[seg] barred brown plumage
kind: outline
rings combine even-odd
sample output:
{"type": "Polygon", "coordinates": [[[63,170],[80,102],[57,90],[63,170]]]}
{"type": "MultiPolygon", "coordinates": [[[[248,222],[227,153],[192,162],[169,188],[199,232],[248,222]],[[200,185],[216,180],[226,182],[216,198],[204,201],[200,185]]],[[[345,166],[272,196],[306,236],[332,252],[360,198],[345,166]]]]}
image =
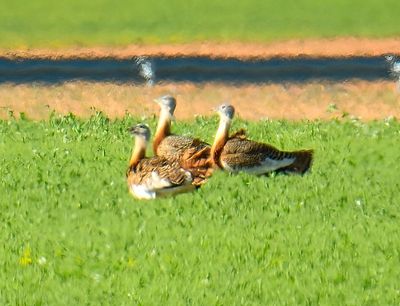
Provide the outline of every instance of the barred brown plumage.
{"type": "Polygon", "coordinates": [[[282,151],[271,145],[250,140],[246,138],[244,130],[241,130],[229,137],[229,130],[235,111],[233,106],[224,104],[217,109],[220,116],[220,124],[215,139],[214,143],[211,149],[211,159],[214,165],[231,172],[235,172],[242,171],[259,175],[274,171],[279,171],[291,173],[303,173],[307,171],[311,165],[313,154],[313,150],[287,151],[282,151]]]}
{"type": "Polygon", "coordinates": [[[156,171],[158,175],[161,179],[168,179],[172,185],[180,185],[184,184],[187,179],[191,180],[192,179],[191,175],[188,175],[188,172],[183,169],[176,163],[172,163],[161,157],[156,156],[140,160],[136,166],[131,168],[130,169],[128,177],[129,184],[141,184],[152,177],[152,171],[156,171]]]}
{"type": "Polygon", "coordinates": [[[156,156],[149,158],[145,158],[146,147],[150,137],[150,130],[145,124],[138,124],[130,130],[135,136],[135,146],[130,161],[127,173],[127,181],[130,193],[140,199],[153,199],[157,197],[172,195],[192,190],[197,186],[201,184],[203,179],[201,176],[184,169],[180,166],[178,162],[172,162],[160,156],[156,156]]]}
{"type": "Polygon", "coordinates": [[[209,159],[211,146],[199,139],[186,136],[176,135],[171,134],[171,123],[176,106],[176,99],[169,95],[167,95],[155,100],[160,106],[161,111],[157,128],[153,142],[153,151],[155,155],[163,157],[170,161],[179,163],[184,169],[194,169],[203,173],[207,176],[209,175],[211,166],[209,159]]]}

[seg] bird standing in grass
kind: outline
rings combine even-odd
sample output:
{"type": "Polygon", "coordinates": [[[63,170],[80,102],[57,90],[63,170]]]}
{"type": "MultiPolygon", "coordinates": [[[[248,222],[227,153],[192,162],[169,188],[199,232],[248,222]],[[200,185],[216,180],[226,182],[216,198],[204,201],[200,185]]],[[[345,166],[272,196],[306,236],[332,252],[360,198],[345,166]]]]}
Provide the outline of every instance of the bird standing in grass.
{"type": "Polygon", "coordinates": [[[170,161],[179,163],[184,169],[192,169],[197,168],[198,171],[203,172],[205,176],[209,175],[211,170],[209,162],[210,150],[211,149],[210,145],[196,138],[179,135],[175,135],[171,133],[171,122],[174,117],[174,113],[176,106],[176,99],[170,95],[166,95],[154,100],[160,107],[160,115],[153,143],[153,151],[155,155],[163,157],[170,161]]]}
{"type": "Polygon", "coordinates": [[[229,130],[235,111],[233,106],[228,104],[222,104],[217,110],[220,117],[220,122],[211,151],[211,158],[213,165],[231,172],[237,172],[241,171],[253,174],[260,175],[275,171],[290,173],[295,173],[304,174],[310,167],[312,162],[313,150],[302,150],[290,152],[280,150],[268,144],[261,143],[247,139],[243,130],[229,136],[229,130]]]}
{"type": "Polygon", "coordinates": [[[153,199],[159,197],[168,196],[193,190],[198,186],[202,184],[202,178],[197,177],[188,170],[183,169],[177,162],[171,162],[160,156],[156,156],[149,158],[145,157],[147,145],[150,139],[150,131],[147,125],[139,124],[130,129],[131,133],[135,136],[135,145],[132,153],[127,172],[127,181],[130,193],[137,198],[142,199],[153,199]]]}

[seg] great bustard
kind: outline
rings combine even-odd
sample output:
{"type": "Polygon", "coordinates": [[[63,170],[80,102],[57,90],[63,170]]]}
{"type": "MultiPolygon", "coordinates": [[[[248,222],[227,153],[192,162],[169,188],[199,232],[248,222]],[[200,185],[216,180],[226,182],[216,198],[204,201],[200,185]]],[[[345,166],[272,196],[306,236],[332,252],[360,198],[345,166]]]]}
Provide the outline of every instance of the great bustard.
{"type": "Polygon", "coordinates": [[[389,55],[385,56],[387,62],[389,63],[390,67],[389,66],[391,76],[393,76],[396,80],[397,85],[397,89],[400,93],[400,60],[394,55],[389,55]]]}
{"type": "Polygon", "coordinates": [[[139,124],[130,129],[131,133],[135,136],[135,145],[131,156],[127,173],[127,181],[130,193],[137,198],[142,199],[153,199],[159,197],[167,196],[190,191],[201,185],[203,179],[198,177],[189,171],[184,169],[176,162],[171,162],[160,156],[156,156],[149,158],[145,158],[146,148],[150,138],[150,131],[147,125],[139,124]]]}
{"type": "Polygon", "coordinates": [[[156,80],[155,69],[155,65],[153,60],[147,57],[143,56],[140,56],[135,59],[139,72],[139,74],[145,79],[146,83],[149,87],[154,85],[156,80]]]}
{"type": "Polygon", "coordinates": [[[217,110],[220,117],[220,122],[211,151],[211,158],[214,165],[230,172],[237,172],[241,171],[253,174],[259,175],[274,171],[281,171],[287,173],[305,173],[310,167],[312,162],[313,150],[302,150],[290,152],[285,151],[281,151],[271,145],[250,140],[247,139],[243,130],[229,136],[229,130],[235,111],[233,106],[228,104],[222,104],[217,110]]]}
{"type": "Polygon", "coordinates": [[[161,156],[173,162],[179,162],[182,167],[187,168],[196,168],[200,171],[209,174],[211,170],[209,160],[211,146],[210,145],[196,138],[179,135],[173,135],[171,132],[171,123],[176,105],[176,99],[170,95],[166,95],[154,100],[160,107],[160,115],[153,143],[153,151],[155,155],[161,156]]]}

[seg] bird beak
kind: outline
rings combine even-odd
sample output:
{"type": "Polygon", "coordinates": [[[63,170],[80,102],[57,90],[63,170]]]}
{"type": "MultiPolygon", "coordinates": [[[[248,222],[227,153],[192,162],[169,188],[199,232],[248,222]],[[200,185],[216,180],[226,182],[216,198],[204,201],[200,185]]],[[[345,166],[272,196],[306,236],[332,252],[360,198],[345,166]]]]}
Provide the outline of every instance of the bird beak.
{"type": "Polygon", "coordinates": [[[137,127],[134,126],[130,127],[126,130],[129,132],[133,135],[135,134],[136,128],[137,127]]]}
{"type": "Polygon", "coordinates": [[[159,98],[155,99],[153,101],[158,104],[160,105],[160,101],[161,102],[159,98]]]}

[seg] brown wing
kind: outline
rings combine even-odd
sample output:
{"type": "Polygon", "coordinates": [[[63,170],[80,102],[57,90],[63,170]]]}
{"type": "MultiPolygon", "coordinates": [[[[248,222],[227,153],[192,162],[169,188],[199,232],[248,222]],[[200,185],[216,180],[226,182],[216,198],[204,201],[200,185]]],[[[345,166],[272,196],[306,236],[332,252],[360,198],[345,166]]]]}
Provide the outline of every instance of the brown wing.
{"type": "Polygon", "coordinates": [[[198,139],[185,136],[174,135],[170,135],[161,142],[157,150],[157,154],[172,162],[180,164],[178,165],[191,173],[194,180],[193,185],[198,186],[204,183],[208,177],[210,177],[212,172],[210,158],[209,160],[211,147],[210,145],[198,139]]]}
{"type": "Polygon", "coordinates": [[[274,146],[246,139],[242,133],[237,136],[231,136],[229,140],[226,143],[221,154],[220,160],[226,163],[235,167],[249,167],[261,165],[262,162],[267,158],[275,160],[282,160],[286,158],[294,158],[293,154],[290,152],[281,151],[274,147],[274,146]]]}
{"type": "Polygon", "coordinates": [[[169,161],[162,157],[156,156],[155,157],[143,159],[138,164],[135,168],[130,170],[128,177],[128,184],[140,184],[152,177],[152,172],[156,172],[158,176],[162,179],[166,179],[171,183],[171,187],[185,184],[192,177],[188,177],[188,172],[181,168],[178,163],[174,163],[169,161]]]}
{"type": "Polygon", "coordinates": [[[181,158],[181,166],[185,168],[201,167],[205,167],[209,166],[209,159],[211,151],[211,147],[207,146],[204,147],[199,149],[199,147],[192,147],[185,150],[181,158]]]}
{"type": "Polygon", "coordinates": [[[230,139],[237,138],[242,139],[246,139],[246,131],[243,129],[241,129],[237,131],[228,138],[230,139]]]}
{"type": "Polygon", "coordinates": [[[212,163],[210,158],[210,147],[205,147],[198,151],[194,148],[189,149],[185,151],[180,162],[180,166],[190,172],[194,178],[194,185],[198,186],[204,184],[208,178],[212,175],[212,163]]]}
{"type": "Polygon", "coordinates": [[[208,144],[198,139],[185,136],[171,135],[163,140],[160,144],[157,150],[157,155],[165,158],[171,161],[181,161],[183,158],[188,159],[198,152],[206,147],[210,147],[208,144]]]}

